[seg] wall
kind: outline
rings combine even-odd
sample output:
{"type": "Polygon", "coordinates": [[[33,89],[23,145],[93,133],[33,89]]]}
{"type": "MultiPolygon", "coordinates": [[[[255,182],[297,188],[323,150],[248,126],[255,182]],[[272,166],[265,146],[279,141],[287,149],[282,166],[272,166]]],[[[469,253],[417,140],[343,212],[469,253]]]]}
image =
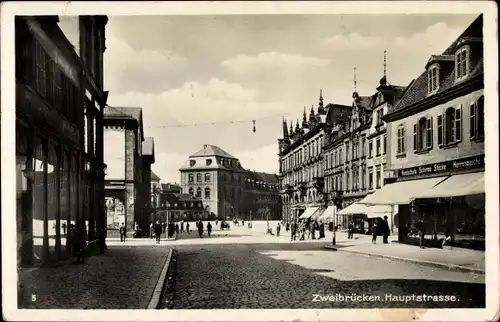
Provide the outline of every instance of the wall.
{"type": "Polygon", "coordinates": [[[483,94],[482,89],[457,98],[440,105],[435,106],[425,111],[421,112],[400,120],[389,123],[388,128],[388,139],[389,145],[388,168],[392,170],[417,166],[425,164],[442,162],[455,159],[482,154],[484,153],[484,142],[475,142],[470,140],[470,122],[469,124],[470,111],[469,106],[483,94]],[[450,107],[457,107],[462,103],[462,141],[455,147],[446,149],[438,146],[437,116],[444,113],[445,110],[450,107]],[[432,135],[433,139],[432,150],[422,154],[416,154],[413,150],[413,126],[422,117],[433,117],[432,135]],[[404,124],[405,130],[405,147],[406,157],[400,157],[396,156],[397,148],[397,129],[400,124],[404,124]]]}
{"type": "Polygon", "coordinates": [[[122,129],[118,129],[104,128],[104,162],[107,166],[106,173],[106,180],[125,180],[125,131],[122,129]]]}

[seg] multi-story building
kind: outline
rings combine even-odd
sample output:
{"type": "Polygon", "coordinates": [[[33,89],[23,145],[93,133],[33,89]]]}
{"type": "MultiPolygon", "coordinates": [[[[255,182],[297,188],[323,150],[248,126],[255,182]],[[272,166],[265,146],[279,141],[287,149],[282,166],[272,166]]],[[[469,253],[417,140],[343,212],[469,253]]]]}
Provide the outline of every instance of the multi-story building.
{"type": "Polygon", "coordinates": [[[324,106],[321,91],[317,110],[317,114],[312,107],[308,119],[305,107],[301,127],[298,120],[294,131],[292,122],[288,131],[287,121],[283,120],[283,137],[278,140],[279,146],[280,185],[281,190],[283,220],[292,221],[310,216],[320,209],[324,199],[323,192],[324,183],[323,172],[323,159],[322,148],[326,134],[330,132],[336,118],[349,112],[352,107],[335,104],[328,104],[324,106]]]}
{"type": "Polygon", "coordinates": [[[484,83],[483,64],[482,17],[481,15],[441,55],[432,55],[425,67],[425,71],[411,83],[402,97],[382,119],[388,123],[388,136],[389,146],[387,157],[387,168],[396,182],[388,184],[368,197],[364,201],[371,204],[399,205],[398,215],[393,219],[399,228],[399,242],[416,243],[416,224],[421,218],[426,226],[426,238],[428,243],[440,244],[445,235],[451,236],[454,243],[467,247],[484,248],[484,217],[485,213],[484,188],[484,83]]]}
{"type": "Polygon", "coordinates": [[[280,199],[276,197],[278,190],[275,175],[247,171],[241,165],[239,160],[217,146],[209,145],[204,145],[203,149],[190,156],[188,161],[181,168],[181,187],[184,194],[193,195],[197,198],[202,200],[205,208],[205,215],[216,216],[221,219],[226,218],[250,218],[251,212],[255,215],[259,211],[270,211],[273,218],[279,216],[276,212],[276,206],[280,199]]]}
{"type": "Polygon", "coordinates": [[[203,200],[205,210],[208,214],[213,213],[220,218],[239,216],[243,210],[239,207],[243,198],[245,171],[242,167],[238,159],[216,146],[205,144],[201,150],[190,156],[188,161],[181,168],[181,185],[183,193],[193,195],[203,200]]]}
{"type": "Polygon", "coordinates": [[[168,192],[160,192],[158,198],[158,207],[153,220],[158,220],[161,222],[168,222],[172,221],[176,222],[181,221],[193,221],[201,219],[212,219],[209,214],[205,210],[202,199],[189,194],[187,194],[168,192]]]}
{"type": "Polygon", "coordinates": [[[258,219],[262,220],[266,219],[273,220],[281,220],[282,216],[281,201],[279,190],[279,180],[277,175],[261,172],[247,171],[245,178],[245,186],[243,203],[245,204],[244,211],[241,218],[246,220],[253,219],[258,219]]]}
{"type": "Polygon", "coordinates": [[[119,208],[120,212],[108,213],[108,228],[117,228],[123,222],[130,229],[138,223],[143,230],[149,227],[150,213],[148,206],[151,198],[149,194],[150,182],[147,174],[150,170],[150,166],[154,159],[154,141],[150,137],[145,142],[143,126],[142,108],[132,107],[115,107],[107,106],[104,112],[104,139],[106,143],[105,156],[105,161],[108,166],[107,170],[105,186],[106,199],[114,201],[107,204],[111,206],[121,204],[119,208]],[[116,149],[110,147],[121,147],[116,149]]]}
{"type": "Polygon", "coordinates": [[[17,222],[17,246],[19,265],[29,265],[38,259],[45,261],[61,259],[70,248],[65,235],[69,227],[78,219],[83,219],[87,222],[89,240],[95,239],[97,229],[103,228],[105,222],[104,197],[103,125],[102,120],[108,94],[103,90],[103,54],[105,50],[105,27],[108,20],[106,16],[16,16],[15,23],[16,134],[17,222]]]}
{"type": "Polygon", "coordinates": [[[166,184],[161,184],[161,186],[162,192],[167,193],[165,192],[178,193],[182,193],[182,189],[180,185],[181,184],[173,183],[164,183],[166,184]]]}
{"type": "Polygon", "coordinates": [[[388,213],[388,207],[368,207],[358,202],[384,185],[384,170],[387,160],[387,143],[386,124],[381,118],[394,104],[401,96],[404,91],[404,87],[388,84],[386,76],[384,75],[376,92],[370,96],[360,96],[357,92],[353,93],[353,107],[351,115],[341,118],[331,132],[328,144],[324,149],[325,159],[325,164],[328,168],[328,175],[326,179],[326,190],[331,197],[331,203],[337,206],[336,224],[343,228],[347,227],[348,222],[353,222],[356,229],[363,232],[372,225],[372,220],[365,220],[382,217],[388,213]]]}

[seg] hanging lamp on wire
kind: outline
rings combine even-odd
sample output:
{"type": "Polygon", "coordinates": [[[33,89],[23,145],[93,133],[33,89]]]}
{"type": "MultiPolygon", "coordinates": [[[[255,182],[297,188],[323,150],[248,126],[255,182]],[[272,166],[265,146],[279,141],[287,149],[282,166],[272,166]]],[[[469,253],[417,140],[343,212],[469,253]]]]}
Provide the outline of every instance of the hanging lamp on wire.
{"type": "Polygon", "coordinates": [[[255,122],[257,121],[253,120],[252,119],[253,125],[253,133],[257,132],[256,131],[256,127],[255,122]]]}

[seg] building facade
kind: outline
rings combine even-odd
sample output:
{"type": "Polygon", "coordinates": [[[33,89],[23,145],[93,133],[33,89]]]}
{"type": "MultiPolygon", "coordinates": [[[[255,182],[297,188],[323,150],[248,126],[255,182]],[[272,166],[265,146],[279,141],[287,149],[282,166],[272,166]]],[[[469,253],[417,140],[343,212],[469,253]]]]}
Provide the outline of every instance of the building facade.
{"type": "Polygon", "coordinates": [[[105,156],[105,161],[108,166],[105,184],[105,190],[108,208],[108,228],[118,228],[122,222],[131,230],[137,222],[143,230],[149,227],[149,213],[144,213],[145,207],[150,199],[144,192],[145,184],[149,188],[150,182],[145,182],[143,164],[150,164],[154,159],[153,150],[154,146],[150,148],[147,155],[143,158],[143,146],[144,138],[142,108],[130,107],[115,107],[107,106],[104,112],[104,139],[106,143],[105,156]]]}
{"type": "Polygon", "coordinates": [[[324,186],[324,167],[322,150],[326,134],[330,132],[336,118],[349,112],[352,107],[335,104],[329,104],[325,107],[323,103],[323,97],[321,91],[316,113],[312,107],[308,118],[305,107],[301,126],[298,120],[294,129],[291,122],[289,131],[285,119],[283,123],[283,137],[278,140],[279,146],[279,157],[281,197],[283,220],[288,221],[294,221],[304,214],[307,208],[319,208],[324,202],[323,190],[324,186]]]}
{"type": "Polygon", "coordinates": [[[215,216],[220,219],[239,218],[250,218],[252,212],[271,211],[272,215],[276,217],[274,204],[280,201],[270,196],[277,194],[277,185],[272,174],[250,172],[244,169],[237,158],[218,147],[213,145],[204,145],[202,149],[189,157],[188,161],[181,167],[181,188],[183,193],[195,196],[203,201],[206,216],[215,216]]]}
{"type": "Polygon", "coordinates": [[[103,87],[103,56],[105,49],[105,27],[108,20],[106,16],[17,16],[15,20],[16,64],[15,68],[16,84],[16,116],[17,240],[18,264],[22,266],[33,264],[37,260],[47,261],[60,259],[70,248],[66,236],[69,227],[78,219],[84,219],[87,224],[89,240],[94,240],[97,229],[103,227],[105,220],[103,193],[104,186],[103,135],[103,110],[108,96],[103,87]]]}
{"type": "MultiPolygon", "coordinates": [[[[373,219],[388,215],[388,211],[377,207],[368,208],[357,203],[384,185],[384,171],[387,161],[387,141],[386,124],[381,118],[397,101],[404,91],[403,87],[388,84],[385,74],[380,81],[377,91],[370,96],[359,96],[358,92],[353,93],[352,113],[338,119],[329,136],[328,143],[324,147],[326,174],[325,173],[326,191],[330,197],[330,204],[335,205],[336,223],[341,229],[345,229],[349,222],[353,222],[356,230],[363,233],[369,229],[373,223],[373,219]]],[[[393,226],[390,216],[388,216],[389,224],[393,226]]]]}
{"type": "Polygon", "coordinates": [[[369,197],[368,201],[373,204],[392,204],[399,205],[397,224],[399,228],[399,238],[401,242],[416,243],[416,225],[421,219],[425,223],[426,238],[430,244],[440,245],[445,236],[451,236],[454,244],[474,248],[484,248],[484,93],[482,26],[482,16],[479,16],[456,41],[441,54],[431,56],[422,74],[410,84],[403,96],[383,118],[388,124],[388,170],[395,181],[369,197]]]}
{"type": "MultiPolygon", "coordinates": [[[[154,220],[158,220],[161,222],[165,222],[194,221],[204,219],[212,219],[206,212],[201,199],[189,194],[166,192],[161,192],[158,197],[159,202],[156,214],[154,220]]],[[[190,229],[196,229],[194,227],[190,229]]]]}
{"type": "Polygon", "coordinates": [[[241,219],[248,220],[252,219],[253,220],[282,220],[282,212],[281,199],[279,189],[279,177],[275,174],[270,174],[261,172],[247,171],[245,177],[245,184],[243,206],[244,211],[240,216],[241,219]]]}

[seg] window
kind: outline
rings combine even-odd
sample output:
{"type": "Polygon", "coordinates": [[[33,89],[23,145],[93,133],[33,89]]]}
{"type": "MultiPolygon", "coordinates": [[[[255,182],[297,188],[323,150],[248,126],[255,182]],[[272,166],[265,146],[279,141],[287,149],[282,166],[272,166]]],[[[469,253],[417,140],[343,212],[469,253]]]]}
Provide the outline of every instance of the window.
{"type": "Polygon", "coordinates": [[[202,190],[201,188],[197,188],[196,195],[197,198],[202,198],[202,190]]]}
{"type": "Polygon", "coordinates": [[[209,199],[211,198],[210,193],[210,189],[211,188],[207,187],[205,189],[205,199],[209,199]]]}
{"type": "Polygon", "coordinates": [[[349,150],[349,144],[347,141],[346,146],[346,162],[348,160],[349,150]]]}
{"type": "Polygon", "coordinates": [[[374,187],[373,186],[373,167],[370,167],[369,170],[369,175],[368,179],[369,183],[369,188],[371,191],[374,187]]]}
{"type": "Polygon", "coordinates": [[[433,139],[432,128],[432,117],[428,118],[423,117],[419,120],[417,124],[414,125],[413,142],[414,147],[414,151],[424,151],[432,148],[433,139]]]}
{"type": "Polygon", "coordinates": [[[381,187],[381,168],[379,167],[377,167],[376,172],[376,187],[377,189],[381,187]]]}
{"type": "Polygon", "coordinates": [[[365,150],[366,140],[363,136],[361,146],[361,157],[364,157],[365,155],[365,150]]]}
{"type": "Polygon", "coordinates": [[[210,159],[206,159],[206,166],[210,166],[212,164],[212,160],[210,159]]]}
{"type": "Polygon", "coordinates": [[[377,116],[376,125],[379,126],[383,124],[382,118],[383,114],[383,110],[378,110],[377,112],[377,116]]]}
{"type": "Polygon", "coordinates": [[[202,181],[202,177],[201,173],[198,173],[196,176],[197,180],[195,181],[200,182],[202,181]]]}
{"type": "Polygon", "coordinates": [[[405,130],[404,125],[399,125],[397,131],[397,154],[404,154],[405,152],[405,130]]]}
{"type": "Polygon", "coordinates": [[[462,123],[461,118],[462,112],[462,108],[460,105],[458,108],[449,107],[444,114],[438,116],[438,145],[443,146],[454,144],[461,141],[462,129],[462,123]]]}
{"type": "Polygon", "coordinates": [[[373,157],[373,140],[370,140],[369,143],[369,158],[373,157]]]}
{"type": "Polygon", "coordinates": [[[191,167],[195,165],[196,163],[196,161],[194,160],[190,160],[190,165],[191,167]]]}
{"type": "Polygon", "coordinates": [[[376,140],[376,156],[380,156],[381,152],[381,143],[380,138],[379,136],[376,140]]]}
{"type": "Polygon", "coordinates": [[[385,155],[387,152],[387,138],[385,134],[383,137],[383,154],[385,155]]]}
{"type": "Polygon", "coordinates": [[[235,180],[234,175],[235,174],[231,173],[231,181],[234,182],[235,180]]]}
{"type": "Polygon", "coordinates": [[[468,47],[462,47],[455,55],[455,72],[456,80],[459,80],[465,78],[468,74],[468,47]]]}
{"type": "Polygon", "coordinates": [[[484,138],[484,96],[481,96],[477,101],[470,106],[470,138],[474,140],[479,140],[484,138]]]}
{"type": "Polygon", "coordinates": [[[194,175],[193,174],[189,174],[188,177],[188,182],[194,182],[194,175]]]}
{"type": "Polygon", "coordinates": [[[438,72],[438,67],[436,66],[432,67],[428,70],[428,92],[430,93],[434,93],[438,88],[439,77],[438,72]]]}
{"type": "Polygon", "coordinates": [[[194,194],[194,190],[191,186],[188,191],[189,194],[192,195],[194,194]]]}
{"type": "Polygon", "coordinates": [[[210,174],[209,173],[205,173],[204,177],[205,175],[205,182],[210,182],[210,174]]]}
{"type": "Polygon", "coordinates": [[[366,165],[363,164],[361,170],[361,188],[363,191],[366,187],[366,165]]]}

